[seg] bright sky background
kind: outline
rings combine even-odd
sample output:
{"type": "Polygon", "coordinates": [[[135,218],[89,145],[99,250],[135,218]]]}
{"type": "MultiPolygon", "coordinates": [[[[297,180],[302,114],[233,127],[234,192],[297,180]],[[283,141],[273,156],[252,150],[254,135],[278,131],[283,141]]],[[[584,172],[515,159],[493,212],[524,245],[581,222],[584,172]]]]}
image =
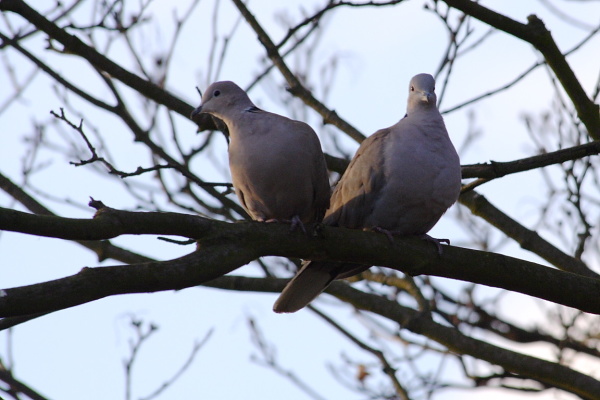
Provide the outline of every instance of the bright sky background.
{"type": "MultiPolygon", "coordinates": [[[[142,349],[134,373],[133,398],[145,397],[167,380],[185,360],[195,341],[201,340],[212,328],[214,333],[180,381],[164,393],[160,399],[308,399],[283,377],[251,360],[257,350],[251,343],[247,317],[255,319],[269,342],[275,344],[280,365],[296,373],[327,399],[361,399],[334,381],[327,365],[341,366],[340,355],[371,363],[375,361],[369,354],[358,351],[307,310],[283,317],[270,311],[276,295],[227,292],[204,288],[190,288],[183,291],[113,297],[52,314],[14,328],[10,341],[7,332],[0,333],[0,356],[4,363],[14,360],[16,376],[51,399],[124,399],[123,359],[129,354],[130,314],[161,327],[142,349]]],[[[333,55],[339,56],[339,66],[327,104],[366,135],[392,124],[404,115],[409,78],[420,72],[435,73],[446,46],[446,32],[436,16],[423,10],[424,1],[409,1],[391,9],[342,8],[331,14],[315,54],[315,71],[333,55]]],[[[475,110],[477,124],[485,136],[462,156],[462,164],[513,160],[532,154],[522,117],[523,113],[538,115],[552,105],[553,92],[546,69],[539,68],[514,88],[445,117],[453,141],[459,147],[466,135],[467,111],[475,110]]],[[[71,275],[83,267],[99,265],[94,255],[77,244],[4,232],[0,235],[0,275],[3,287],[25,285],[71,275]]],[[[459,61],[442,105],[443,110],[509,82],[540,58],[529,45],[498,31],[485,45],[459,61]]],[[[48,124],[50,110],[58,111],[62,104],[51,91],[47,78],[40,71],[22,99],[1,114],[0,171],[18,182],[25,147],[23,135],[30,135],[32,120],[48,124]]],[[[195,106],[199,101],[195,86],[205,89],[208,83],[205,68],[212,37],[214,0],[201,0],[179,38],[167,88],[195,106]]],[[[51,166],[33,177],[36,186],[61,198],[84,204],[90,195],[115,208],[131,208],[136,204],[110,181],[83,168],[75,168],[46,150],[39,159],[51,166]]],[[[529,214],[542,200],[543,184],[536,173],[525,173],[498,180],[481,188],[481,192],[503,210],[527,224],[529,214]],[[516,189],[525,194],[512,196],[516,189]]],[[[258,61],[265,55],[245,21],[241,21],[218,79],[230,79],[245,87],[259,71],[258,61]]],[[[586,35],[546,9],[540,0],[513,2],[484,0],[483,4],[522,22],[533,12],[546,22],[561,50],[569,50],[586,35]]],[[[122,151],[115,154],[121,168],[128,171],[150,162],[121,124],[70,96],[74,104],[80,104],[89,124],[99,127],[110,143],[122,151]]],[[[275,15],[285,15],[293,21],[301,20],[301,9],[312,10],[324,1],[285,1],[251,0],[248,6],[276,42],[285,34],[275,15]]],[[[148,13],[155,19],[144,37],[136,39],[151,53],[167,46],[171,39],[173,1],[157,0],[148,13]]],[[[568,60],[589,94],[600,68],[600,41],[596,38],[568,60]]],[[[114,241],[160,259],[168,259],[189,251],[148,237],[132,237],[114,241]]],[[[559,6],[591,26],[599,22],[600,2],[556,1],[559,6]]],[[[317,303],[339,320],[366,336],[366,328],[351,318],[352,312],[325,295],[317,303]]],[[[48,52],[43,56],[71,80],[82,73],[81,61],[48,52]]],[[[214,154],[221,166],[212,173],[201,159],[196,162],[204,179],[222,180],[227,166],[225,140],[214,154]]],[[[272,112],[289,113],[278,101],[270,101],[268,85],[259,85],[249,94],[256,104],[272,112]]],[[[222,1],[218,16],[218,31],[226,35],[239,17],[230,1],[222,1]]],[[[447,216],[431,231],[433,236],[450,237],[456,245],[467,237],[447,216]]],[[[48,202],[50,208],[63,216],[91,217],[94,211],[48,202]]],[[[516,296],[505,304],[519,304],[520,313],[528,319],[540,310],[533,302],[522,302],[523,297],[516,296]]],[[[177,116],[179,133],[189,132],[189,146],[198,143],[194,124],[177,116]]],[[[32,67],[11,51],[11,60],[24,78],[32,67]]],[[[132,62],[120,48],[111,48],[110,57],[128,66],[132,62]]],[[[501,251],[540,262],[538,258],[509,245],[501,251]]],[[[4,100],[11,87],[4,74],[0,73],[0,94],[4,100]]],[[[461,391],[448,390],[437,399],[464,399],[461,391]]],[[[0,206],[18,208],[6,194],[0,192],[0,206]]],[[[310,113],[305,119],[319,132],[320,118],[310,113]]],[[[96,78],[89,78],[90,90],[105,93],[96,78]]],[[[272,85],[283,83],[278,71],[271,74],[272,85]]],[[[332,144],[323,139],[324,151],[333,151],[332,144]]],[[[35,1],[30,3],[41,11],[45,2],[35,1]]],[[[82,9],[82,24],[88,21],[90,14],[82,9]]],[[[345,145],[351,153],[357,145],[348,140],[345,145]]],[[[45,46],[41,38],[27,46],[45,46]]],[[[476,394],[492,399],[492,394],[481,391],[476,394]]],[[[180,16],[188,7],[184,4],[177,9],[180,16]]],[[[256,271],[249,265],[244,271],[256,271]]]]}

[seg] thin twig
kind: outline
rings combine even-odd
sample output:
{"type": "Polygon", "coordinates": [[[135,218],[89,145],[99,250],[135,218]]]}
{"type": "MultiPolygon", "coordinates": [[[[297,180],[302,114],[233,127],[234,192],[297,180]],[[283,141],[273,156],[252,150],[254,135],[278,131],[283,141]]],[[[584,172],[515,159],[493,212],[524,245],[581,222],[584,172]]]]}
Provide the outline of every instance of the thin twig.
{"type": "Polygon", "coordinates": [[[389,362],[383,352],[372,347],[360,340],[355,336],[317,308],[309,304],[308,308],[315,313],[344,336],[360,348],[374,355],[378,359],[382,366],[383,371],[391,381],[397,395],[403,400],[410,400],[410,397],[407,391],[399,381],[396,375],[396,370],[389,362]]]}

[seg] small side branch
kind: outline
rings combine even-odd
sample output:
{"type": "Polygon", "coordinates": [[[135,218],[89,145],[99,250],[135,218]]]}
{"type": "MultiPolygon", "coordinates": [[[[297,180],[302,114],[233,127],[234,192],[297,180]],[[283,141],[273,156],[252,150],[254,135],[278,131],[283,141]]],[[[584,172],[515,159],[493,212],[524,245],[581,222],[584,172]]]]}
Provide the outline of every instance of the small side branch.
{"type": "MultiPolygon", "coordinates": [[[[583,158],[589,156],[600,154],[600,140],[572,147],[530,157],[507,162],[499,162],[493,161],[483,164],[466,165],[462,166],[462,179],[479,178],[485,182],[511,174],[537,169],[552,165],[583,158]]],[[[473,189],[482,183],[473,183],[463,187],[463,192],[473,189]]]]}

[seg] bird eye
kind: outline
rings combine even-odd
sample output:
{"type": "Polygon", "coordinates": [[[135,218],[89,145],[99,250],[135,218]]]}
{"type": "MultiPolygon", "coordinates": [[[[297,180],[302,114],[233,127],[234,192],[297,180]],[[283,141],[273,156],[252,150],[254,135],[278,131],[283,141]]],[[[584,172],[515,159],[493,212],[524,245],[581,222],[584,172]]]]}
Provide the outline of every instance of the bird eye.
{"type": "Polygon", "coordinates": [[[414,85],[413,87],[411,84],[410,91],[415,91],[414,85]]]}
{"type": "Polygon", "coordinates": [[[218,97],[221,93],[219,90],[215,90],[213,93],[214,98],[215,97],[218,97]]]}

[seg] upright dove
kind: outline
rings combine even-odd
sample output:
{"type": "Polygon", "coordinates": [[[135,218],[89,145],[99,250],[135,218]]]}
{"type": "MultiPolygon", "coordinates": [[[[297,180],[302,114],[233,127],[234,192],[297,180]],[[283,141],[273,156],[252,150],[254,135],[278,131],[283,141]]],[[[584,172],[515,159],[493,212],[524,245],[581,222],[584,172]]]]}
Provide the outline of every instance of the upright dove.
{"type": "Polygon", "coordinates": [[[229,161],[233,185],[242,206],[254,220],[267,222],[272,221],[291,222],[293,228],[297,226],[304,228],[303,223],[321,222],[329,203],[330,189],[326,164],[319,140],[313,129],[305,123],[262,110],[255,106],[244,90],[231,81],[219,81],[210,85],[203,95],[200,106],[192,112],[192,117],[200,113],[208,113],[220,119],[226,124],[230,134],[229,161]]]}
{"type": "MultiPolygon", "coordinates": [[[[436,105],[435,80],[430,74],[420,74],[413,77],[410,82],[406,116],[393,126],[378,131],[363,141],[332,194],[330,206],[323,221],[325,225],[380,231],[388,235],[416,235],[435,242],[441,252],[439,241],[426,235],[446,211],[458,198],[461,186],[461,169],[458,155],[450,139],[442,117],[436,105]]],[[[304,307],[322,292],[333,280],[345,278],[360,273],[370,267],[365,265],[319,261],[307,261],[284,289],[274,306],[274,312],[294,312],[304,307]]]]}

